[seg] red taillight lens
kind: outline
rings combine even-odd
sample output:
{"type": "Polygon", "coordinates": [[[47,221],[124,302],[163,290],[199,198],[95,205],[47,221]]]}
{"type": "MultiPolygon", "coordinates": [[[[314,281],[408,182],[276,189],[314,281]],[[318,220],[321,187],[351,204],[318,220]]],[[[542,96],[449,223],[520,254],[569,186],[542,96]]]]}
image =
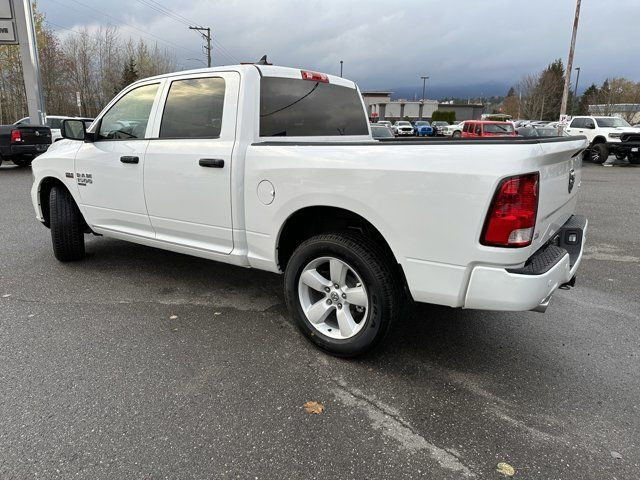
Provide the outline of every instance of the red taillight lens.
{"type": "Polygon", "coordinates": [[[328,75],[324,74],[310,71],[301,70],[301,73],[302,79],[307,80],[315,81],[323,83],[329,83],[328,75]]]}
{"type": "Polygon", "coordinates": [[[11,143],[22,142],[21,133],[19,130],[12,130],[10,136],[11,134],[10,139],[11,143]]]}
{"type": "Polygon", "coordinates": [[[481,240],[482,245],[504,247],[524,247],[531,244],[535,227],[538,203],[539,172],[510,177],[503,179],[497,189],[486,218],[481,240]]]}

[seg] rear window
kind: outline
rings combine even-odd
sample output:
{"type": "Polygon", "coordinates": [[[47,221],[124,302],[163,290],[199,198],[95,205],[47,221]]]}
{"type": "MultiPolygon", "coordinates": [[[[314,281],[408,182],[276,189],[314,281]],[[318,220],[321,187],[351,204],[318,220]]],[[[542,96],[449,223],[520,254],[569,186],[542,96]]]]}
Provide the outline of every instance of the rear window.
{"type": "Polygon", "coordinates": [[[367,120],[361,101],[356,89],[319,82],[277,77],[262,77],[261,82],[260,105],[260,137],[283,136],[320,136],[369,135],[367,120]]]}

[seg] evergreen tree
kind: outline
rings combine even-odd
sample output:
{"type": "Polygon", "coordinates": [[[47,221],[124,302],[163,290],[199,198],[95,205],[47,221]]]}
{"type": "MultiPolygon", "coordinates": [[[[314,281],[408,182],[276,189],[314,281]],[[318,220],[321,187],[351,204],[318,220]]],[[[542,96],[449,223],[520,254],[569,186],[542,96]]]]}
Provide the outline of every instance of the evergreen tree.
{"type": "Polygon", "coordinates": [[[127,86],[139,79],[138,73],[136,67],[136,63],[133,57],[129,57],[128,61],[125,65],[123,70],[120,88],[123,89],[127,86]]]}

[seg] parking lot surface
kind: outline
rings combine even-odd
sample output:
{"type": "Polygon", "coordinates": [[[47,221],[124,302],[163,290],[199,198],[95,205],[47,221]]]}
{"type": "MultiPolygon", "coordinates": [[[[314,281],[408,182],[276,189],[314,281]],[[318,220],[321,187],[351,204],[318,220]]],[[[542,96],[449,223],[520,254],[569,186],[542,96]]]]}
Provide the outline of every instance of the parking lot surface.
{"type": "Polygon", "coordinates": [[[585,257],[574,290],[557,292],[546,314],[465,311],[426,305],[414,306],[385,347],[367,358],[348,361],[325,356],[302,338],[287,317],[281,291],[281,277],[104,238],[88,237],[86,261],[61,265],[53,257],[48,230],[35,221],[29,197],[31,171],[4,165],[0,176],[0,478],[257,478],[272,479],[353,478],[504,478],[495,469],[500,461],[514,466],[516,479],[624,479],[640,478],[640,168],[585,165],[579,209],[590,221],[585,257]],[[304,402],[322,402],[324,413],[306,414],[304,402]]]}

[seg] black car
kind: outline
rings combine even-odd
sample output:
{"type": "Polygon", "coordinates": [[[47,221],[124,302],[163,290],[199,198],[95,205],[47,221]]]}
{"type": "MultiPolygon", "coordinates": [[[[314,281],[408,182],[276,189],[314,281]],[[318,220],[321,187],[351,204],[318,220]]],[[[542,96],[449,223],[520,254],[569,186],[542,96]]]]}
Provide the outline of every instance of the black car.
{"type": "Polygon", "coordinates": [[[52,142],[51,128],[44,125],[26,125],[4,125],[0,126],[0,162],[8,160],[19,166],[29,166],[35,157],[46,151],[52,142]]]}

